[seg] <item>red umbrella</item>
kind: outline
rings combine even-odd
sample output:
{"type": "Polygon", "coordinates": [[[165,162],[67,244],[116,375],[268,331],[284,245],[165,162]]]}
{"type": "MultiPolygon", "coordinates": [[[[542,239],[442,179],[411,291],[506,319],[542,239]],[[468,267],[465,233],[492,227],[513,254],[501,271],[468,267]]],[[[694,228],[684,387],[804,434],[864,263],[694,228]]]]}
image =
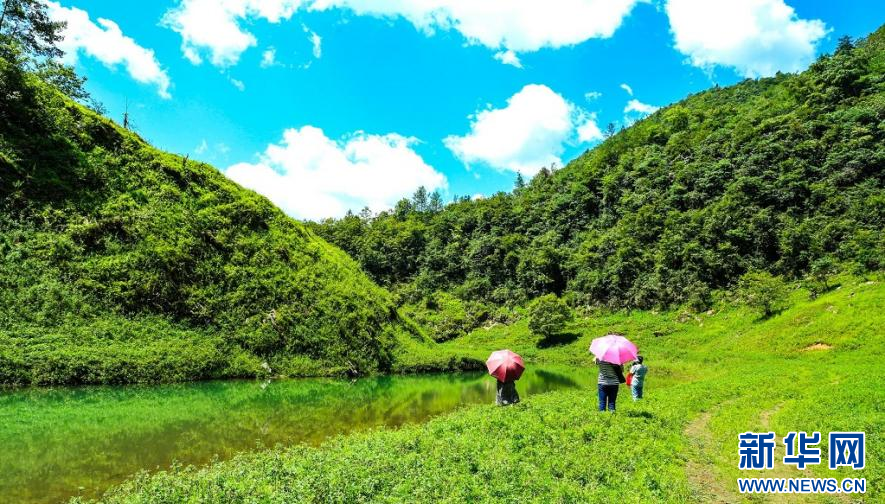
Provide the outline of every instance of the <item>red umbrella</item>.
{"type": "Polygon", "coordinates": [[[500,350],[492,353],[486,363],[489,374],[500,381],[504,382],[518,380],[524,371],[525,367],[522,357],[515,353],[509,350],[500,350]]]}

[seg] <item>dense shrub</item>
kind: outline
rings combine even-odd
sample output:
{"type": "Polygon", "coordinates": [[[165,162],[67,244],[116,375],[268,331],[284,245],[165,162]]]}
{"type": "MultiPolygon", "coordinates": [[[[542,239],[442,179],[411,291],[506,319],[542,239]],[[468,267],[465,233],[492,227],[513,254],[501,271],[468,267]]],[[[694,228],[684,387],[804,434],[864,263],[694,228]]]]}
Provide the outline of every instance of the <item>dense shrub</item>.
{"type": "Polygon", "coordinates": [[[773,276],[766,272],[749,272],[741,277],[738,287],[738,296],[748,306],[758,311],[761,315],[766,317],[783,308],[787,300],[788,288],[786,284],[781,278],[773,276]]]}
{"type": "Polygon", "coordinates": [[[573,312],[564,301],[552,294],[549,294],[533,300],[528,309],[528,313],[529,319],[528,326],[532,333],[546,338],[560,333],[565,327],[566,323],[570,322],[573,318],[573,312]]]}
{"type": "Polygon", "coordinates": [[[465,335],[490,318],[489,310],[481,303],[476,302],[464,301],[453,295],[445,292],[437,292],[412,304],[406,304],[401,308],[402,312],[412,318],[428,331],[431,337],[438,342],[453,339],[465,335]]]}

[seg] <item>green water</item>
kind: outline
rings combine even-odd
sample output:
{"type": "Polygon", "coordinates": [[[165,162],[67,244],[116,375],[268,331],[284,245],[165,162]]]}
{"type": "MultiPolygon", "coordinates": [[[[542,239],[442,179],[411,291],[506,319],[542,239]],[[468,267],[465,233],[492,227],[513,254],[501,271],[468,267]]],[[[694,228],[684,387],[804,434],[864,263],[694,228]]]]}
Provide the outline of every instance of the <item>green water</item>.
{"type": "MultiPolygon", "coordinates": [[[[317,444],[333,435],[383,426],[393,426],[420,421],[470,403],[494,402],[495,380],[483,374],[392,376],[351,381],[320,379],[265,381],[222,381],[154,386],[97,387],[27,389],[0,393],[0,502],[56,502],[77,495],[93,497],[139,471],[169,467],[173,460],[185,464],[200,464],[229,458],[237,453],[280,444],[306,443],[317,444]]],[[[596,379],[588,370],[578,374],[557,368],[529,369],[516,386],[524,401],[536,394],[557,389],[592,386],[596,379]]]]}

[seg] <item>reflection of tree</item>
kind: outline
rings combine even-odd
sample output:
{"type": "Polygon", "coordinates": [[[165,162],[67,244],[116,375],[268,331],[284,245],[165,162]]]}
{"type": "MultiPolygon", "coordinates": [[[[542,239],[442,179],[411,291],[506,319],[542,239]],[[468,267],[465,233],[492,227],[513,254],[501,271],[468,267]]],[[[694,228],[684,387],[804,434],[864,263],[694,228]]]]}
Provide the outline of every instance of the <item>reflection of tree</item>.
{"type": "MultiPolygon", "coordinates": [[[[480,372],[448,375],[387,376],[355,380],[307,379],[275,381],[266,386],[256,381],[227,381],[151,386],[33,389],[0,395],[0,484],[0,494],[15,501],[59,500],[76,493],[79,486],[85,486],[84,495],[94,495],[138,470],[168,466],[174,459],[184,463],[200,464],[260,446],[300,443],[317,444],[334,435],[372,428],[418,422],[453,409],[462,404],[494,402],[494,379],[480,372]]],[[[578,387],[578,383],[562,373],[531,368],[517,385],[526,396],[559,388],[578,387]]]]}
{"type": "Polygon", "coordinates": [[[573,379],[566,375],[540,369],[535,372],[543,381],[548,388],[556,389],[557,388],[574,388],[578,387],[578,383],[573,379]]]}

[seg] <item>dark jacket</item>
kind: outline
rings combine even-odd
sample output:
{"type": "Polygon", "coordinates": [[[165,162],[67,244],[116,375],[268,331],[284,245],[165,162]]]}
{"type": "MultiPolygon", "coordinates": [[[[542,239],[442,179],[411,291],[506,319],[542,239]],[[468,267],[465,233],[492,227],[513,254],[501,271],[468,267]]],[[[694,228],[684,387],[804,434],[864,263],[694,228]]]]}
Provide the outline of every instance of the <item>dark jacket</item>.
{"type": "Polygon", "coordinates": [[[506,405],[519,403],[520,399],[516,389],[514,380],[505,382],[497,381],[496,405],[506,405]]]}

